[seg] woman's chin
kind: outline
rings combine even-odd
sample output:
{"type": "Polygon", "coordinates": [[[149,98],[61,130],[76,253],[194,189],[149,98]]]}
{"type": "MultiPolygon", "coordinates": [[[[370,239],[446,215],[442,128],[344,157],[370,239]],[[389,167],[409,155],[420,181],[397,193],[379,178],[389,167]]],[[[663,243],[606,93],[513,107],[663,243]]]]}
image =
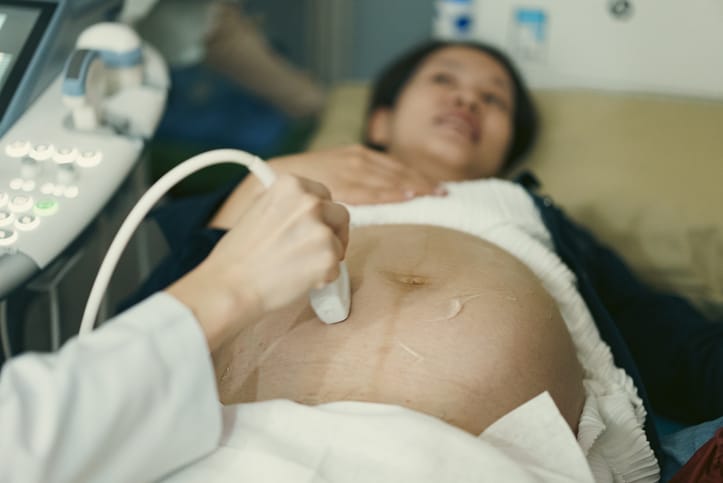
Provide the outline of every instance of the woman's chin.
{"type": "Polygon", "coordinates": [[[428,156],[433,166],[439,173],[438,177],[444,177],[439,181],[457,181],[469,179],[470,168],[474,161],[471,151],[462,146],[446,143],[437,143],[429,148],[428,152],[428,156]]]}
{"type": "Polygon", "coordinates": [[[447,138],[441,139],[431,139],[422,147],[417,146],[411,150],[398,149],[389,151],[390,155],[398,159],[410,167],[416,169],[429,178],[439,182],[450,181],[458,181],[469,179],[474,161],[474,152],[462,143],[447,138]]]}

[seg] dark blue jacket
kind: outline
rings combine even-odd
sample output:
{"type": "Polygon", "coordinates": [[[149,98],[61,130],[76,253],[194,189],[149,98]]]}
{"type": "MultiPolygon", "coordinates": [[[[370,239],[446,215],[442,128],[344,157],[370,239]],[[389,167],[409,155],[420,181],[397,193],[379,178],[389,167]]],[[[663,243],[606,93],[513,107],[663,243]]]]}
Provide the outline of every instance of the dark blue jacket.
{"type": "Polygon", "coordinates": [[[602,337],[611,348],[615,362],[632,377],[648,410],[646,431],[656,453],[661,461],[659,439],[651,417],[651,409],[658,414],[682,423],[697,423],[723,416],[723,324],[709,321],[687,301],[675,295],[654,290],[640,281],[618,255],[600,243],[586,230],[574,223],[548,199],[533,195],[534,200],[553,239],[557,253],[577,276],[578,288],[592,314],[602,337]]]}
{"type": "MultiPolygon", "coordinates": [[[[529,191],[554,242],[557,253],[577,277],[578,288],[594,319],[602,337],[611,348],[615,362],[633,378],[647,409],[646,432],[658,459],[662,461],[659,438],[652,417],[652,412],[683,423],[696,423],[723,416],[723,324],[709,321],[687,301],[675,295],[659,292],[642,283],[615,253],[600,243],[587,231],[573,222],[548,199],[529,191]]],[[[210,217],[235,184],[208,195],[178,201],[157,211],[155,216],[169,243],[171,252],[136,294],[125,305],[130,305],[163,288],[186,273],[205,258],[224,232],[204,227],[210,217]]]]}

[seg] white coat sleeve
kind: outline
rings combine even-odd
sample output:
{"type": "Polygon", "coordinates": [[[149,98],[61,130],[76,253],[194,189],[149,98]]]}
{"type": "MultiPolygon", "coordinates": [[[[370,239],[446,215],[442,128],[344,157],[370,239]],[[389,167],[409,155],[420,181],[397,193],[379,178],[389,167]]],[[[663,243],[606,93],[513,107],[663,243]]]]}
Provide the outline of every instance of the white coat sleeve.
{"type": "Polygon", "coordinates": [[[166,293],[159,293],[117,317],[87,337],[70,341],[55,355],[23,355],[7,363],[0,376],[0,483],[104,482],[144,482],[151,481],[212,451],[218,443],[221,433],[221,412],[212,364],[201,329],[188,309],[166,293]]]}

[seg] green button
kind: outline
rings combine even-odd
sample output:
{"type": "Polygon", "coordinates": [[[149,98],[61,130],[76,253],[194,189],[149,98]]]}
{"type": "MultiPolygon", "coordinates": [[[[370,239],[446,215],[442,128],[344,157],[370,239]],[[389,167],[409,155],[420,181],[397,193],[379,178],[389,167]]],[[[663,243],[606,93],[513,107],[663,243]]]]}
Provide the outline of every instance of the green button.
{"type": "Polygon", "coordinates": [[[34,207],[34,214],[41,216],[50,216],[54,214],[58,211],[59,205],[55,200],[49,199],[37,201],[34,207]]]}

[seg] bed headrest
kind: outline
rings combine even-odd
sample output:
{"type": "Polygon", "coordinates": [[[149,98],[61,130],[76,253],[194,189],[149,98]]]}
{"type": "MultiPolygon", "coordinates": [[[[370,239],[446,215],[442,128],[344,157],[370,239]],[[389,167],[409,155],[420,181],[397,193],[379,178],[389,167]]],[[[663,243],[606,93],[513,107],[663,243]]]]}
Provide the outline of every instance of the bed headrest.
{"type": "MultiPolygon", "coordinates": [[[[541,137],[537,146],[523,167],[534,172],[542,183],[541,191],[548,194],[573,217],[622,254],[644,279],[663,289],[675,291],[693,300],[706,310],[723,315],[723,126],[723,103],[583,91],[540,91],[535,94],[542,121],[541,137]]],[[[319,129],[312,142],[311,150],[359,142],[368,91],[366,84],[344,84],[333,90],[319,129]]]]}

